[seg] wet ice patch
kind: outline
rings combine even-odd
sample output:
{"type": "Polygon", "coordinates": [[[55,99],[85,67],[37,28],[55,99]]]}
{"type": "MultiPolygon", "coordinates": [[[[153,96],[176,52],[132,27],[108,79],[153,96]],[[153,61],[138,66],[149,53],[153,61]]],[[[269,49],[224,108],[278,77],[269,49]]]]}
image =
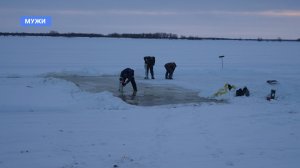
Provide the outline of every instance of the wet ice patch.
{"type": "Polygon", "coordinates": [[[210,102],[219,103],[224,102],[219,100],[208,98],[200,97],[198,92],[169,84],[151,84],[142,82],[137,80],[138,91],[136,95],[132,95],[132,90],[130,82],[125,88],[123,94],[118,91],[119,83],[119,77],[115,75],[93,76],[87,76],[64,74],[51,74],[46,77],[52,77],[66,80],[73,83],[82,90],[88,92],[95,93],[107,91],[112,92],[114,96],[121,98],[123,101],[129,104],[141,106],[152,106],[161,105],[178,104],[182,104],[210,102]]]}

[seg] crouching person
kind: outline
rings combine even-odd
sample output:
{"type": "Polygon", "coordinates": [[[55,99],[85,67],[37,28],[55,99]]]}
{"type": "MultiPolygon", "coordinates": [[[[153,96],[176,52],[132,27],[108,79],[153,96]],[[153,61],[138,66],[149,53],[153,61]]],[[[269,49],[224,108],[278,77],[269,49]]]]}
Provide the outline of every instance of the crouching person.
{"type": "Polygon", "coordinates": [[[175,62],[169,62],[171,63],[166,63],[165,66],[166,71],[165,75],[165,79],[173,79],[173,74],[175,70],[176,66],[175,62]]]}
{"type": "Polygon", "coordinates": [[[133,95],[136,95],[137,89],[136,83],[134,77],[134,70],[129,68],[127,68],[123,70],[120,75],[120,91],[123,92],[123,87],[124,87],[130,82],[131,82],[133,90],[133,95]]]}

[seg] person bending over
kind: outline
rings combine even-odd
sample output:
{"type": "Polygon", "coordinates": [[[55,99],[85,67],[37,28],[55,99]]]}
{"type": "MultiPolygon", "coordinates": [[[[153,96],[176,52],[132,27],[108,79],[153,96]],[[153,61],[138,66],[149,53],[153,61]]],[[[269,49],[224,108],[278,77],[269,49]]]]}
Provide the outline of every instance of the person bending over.
{"type": "Polygon", "coordinates": [[[145,65],[145,79],[149,79],[148,74],[149,74],[149,70],[150,70],[151,78],[154,79],[155,79],[154,77],[154,73],[153,68],[155,64],[155,57],[153,56],[146,56],[144,57],[145,65]]]}
{"type": "Polygon", "coordinates": [[[174,62],[169,62],[171,63],[166,63],[165,66],[166,71],[165,75],[165,79],[173,79],[173,74],[175,70],[176,66],[176,63],[174,62]]]}
{"type": "Polygon", "coordinates": [[[130,82],[131,82],[133,90],[133,94],[135,95],[137,91],[137,88],[134,76],[134,70],[130,68],[127,68],[122,71],[121,72],[119,80],[120,80],[120,87],[121,85],[120,89],[121,93],[123,91],[123,87],[124,87],[130,82]]]}

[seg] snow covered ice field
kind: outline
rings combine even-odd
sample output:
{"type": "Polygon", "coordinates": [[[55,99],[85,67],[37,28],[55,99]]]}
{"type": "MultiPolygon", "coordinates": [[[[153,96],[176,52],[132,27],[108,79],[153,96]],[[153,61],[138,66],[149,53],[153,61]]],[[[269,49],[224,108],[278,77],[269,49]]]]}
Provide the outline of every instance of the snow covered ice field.
{"type": "MultiPolygon", "coordinates": [[[[0,37],[0,168],[18,168],[22,167],[39,168],[93,168],[97,167],[106,168],[118,167],[123,168],[197,168],[201,167],[210,168],[230,167],[249,168],[298,168],[300,164],[300,54],[300,43],[294,42],[217,41],[156,40],[117,39],[103,38],[7,37],[0,37]],[[128,67],[134,68],[139,93],[143,92],[138,86],[143,84],[185,88],[197,92],[199,96],[209,98],[227,82],[240,88],[247,86],[250,91],[250,97],[235,97],[232,93],[219,97],[227,103],[216,103],[212,102],[171,104],[156,106],[139,106],[127,104],[109,91],[89,92],[78,87],[72,82],[57,78],[49,77],[49,74],[56,74],[90,76],[118,76],[121,70],[128,67]],[[144,80],[143,56],[154,55],[158,61],[154,67],[156,80],[144,80]],[[164,80],[164,63],[174,60],[178,66],[174,74],[174,80],[164,80]],[[271,89],[276,89],[277,100],[267,101],[265,98],[271,89]],[[265,82],[271,79],[279,80],[279,84],[272,86],[265,82]],[[224,55],[224,69],[221,69],[220,55],[224,55]]],[[[130,83],[125,90],[131,91],[130,83]]]]}

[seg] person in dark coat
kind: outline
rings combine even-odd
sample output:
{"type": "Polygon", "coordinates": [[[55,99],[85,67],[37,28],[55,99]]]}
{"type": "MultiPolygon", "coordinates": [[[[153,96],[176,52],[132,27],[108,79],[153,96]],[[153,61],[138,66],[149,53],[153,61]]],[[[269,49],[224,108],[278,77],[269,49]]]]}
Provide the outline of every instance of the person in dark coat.
{"type": "Polygon", "coordinates": [[[120,82],[122,86],[123,87],[125,87],[130,81],[131,83],[134,91],[134,95],[137,91],[137,88],[134,76],[134,70],[129,68],[124,69],[122,72],[121,70],[120,78],[120,82]]]}
{"type": "Polygon", "coordinates": [[[154,79],[155,79],[154,76],[153,66],[155,65],[155,57],[153,56],[146,56],[144,57],[145,65],[145,79],[149,79],[148,74],[149,74],[149,70],[150,70],[151,78],[154,79]]]}
{"type": "Polygon", "coordinates": [[[169,62],[171,63],[166,63],[165,66],[166,71],[165,75],[165,79],[173,79],[173,74],[175,70],[176,66],[176,63],[174,62],[169,62]]]}

